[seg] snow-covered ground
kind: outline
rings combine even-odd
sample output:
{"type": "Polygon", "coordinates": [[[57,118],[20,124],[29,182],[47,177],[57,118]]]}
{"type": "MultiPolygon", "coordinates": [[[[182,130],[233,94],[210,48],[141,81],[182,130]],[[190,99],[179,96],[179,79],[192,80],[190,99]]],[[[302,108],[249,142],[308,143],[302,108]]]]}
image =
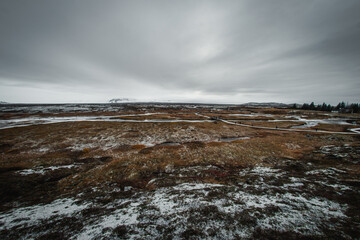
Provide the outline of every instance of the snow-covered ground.
{"type": "MultiPolygon", "coordinates": [[[[158,239],[170,237],[174,239],[182,239],[187,238],[189,234],[201,239],[221,239],[254,238],[258,232],[274,231],[280,233],[291,233],[311,237],[321,237],[328,236],[328,231],[337,231],[337,236],[343,238],[350,238],[341,229],[349,218],[347,215],[348,205],[316,195],[316,190],[312,189],[316,185],[324,189],[335,189],[340,195],[353,189],[349,186],[328,183],[328,178],[343,173],[342,170],[330,168],[308,171],[304,177],[294,177],[284,170],[268,167],[259,166],[240,170],[239,175],[250,180],[233,185],[194,182],[180,183],[174,186],[160,187],[153,191],[145,190],[135,190],[130,187],[122,189],[114,188],[111,193],[104,192],[102,188],[92,188],[97,197],[78,201],[74,198],[59,199],[47,204],[16,208],[0,214],[0,230],[25,232],[27,238],[34,238],[50,233],[52,229],[41,228],[42,223],[64,224],[67,229],[69,239],[125,238],[130,239],[158,239]],[[61,221],[65,217],[70,217],[76,224],[81,223],[80,227],[75,230],[61,221]],[[98,200],[115,193],[125,197],[115,198],[104,203],[98,200]],[[314,175],[320,175],[319,180],[313,181],[314,175]]],[[[189,168],[187,174],[213,168],[209,166],[204,168],[189,168]]],[[[85,195],[80,192],[79,197],[85,195]]],[[[153,178],[152,183],[157,180],[153,178]]]]}
{"type": "Polygon", "coordinates": [[[150,122],[154,123],[159,122],[159,123],[164,122],[187,122],[191,123],[204,122],[210,122],[210,120],[200,120],[178,119],[148,119],[142,120],[126,119],[122,119],[119,117],[140,116],[146,116],[153,115],[161,113],[146,113],[144,114],[118,115],[112,116],[91,116],[59,117],[53,116],[55,117],[30,117],[13,119],[5,120],[0,120],[0,129],[4,129],[8,128],[29,126],[33,125],[46,124],[57,123],[70,122],[93,121],[121,122],[139,122],[143,123],[150,122]]]}
{"type": "Polygon", "coordinates": [[[69,199],[65,198],[63,199],[58,199],[48,204],[44,204],[27,207],[17,208],[6,213],[0,214],[0,219],[1,229],[7,229],[32,226],[38,224],[43,220],[49,220],[52,218],[60,218],[66,216],[70,216],[75,214],[79,212],[89,206],[88,203],[84,204],[76,204],[76,199],[69,199]]]}
{"type": "Polygon", "coordinates": [[[174,227],[173,239],[182,239],[183,234],[189,227],[202,230],[205,234],[204,238],[211,237],[221,240],[224,235],[228,239],[233,239],[237,237],[248,238],[256,228],[265,229],[276,229],[280,231],[292,231],[306,235],[322,235],[321,224],[330,222],[333,217],[339,220],[347,218],[344,212],[347,206],[325,199],[304,197],[300,194],[289,193],[272,195],[268,194],[252,194],[234,187],[216,184],[187,183],[168,188],[162,188],[150,193],[143,193],[128,203],[127,208],[121,208],[129,199],[116,202],[112,207],[117,210],[99,219],[89,226],[85,227],[81,233],[73,239],[93,239],[103,235],[104,229],[113,229],[120,225],[125,226],[130,231],[139,232],[129,237],[135,239],[146,237],[153,239],[162,236],[155,226],[174,227]],[[251,224],[249,225],[244,224],[243,219],[234,216],[246,215],[251,224]],[[278,209],[268,215],[263,213],[269,208],[278,209]],[[201,214],[202,210],[208,211],[206,220],[201,214]],[[215,236],[206,236],[212,229],[215,236]],[[208,197],[213,194],[222,194],[218,197],[208,197]],[[233,221],[229,227],[228,217],[233,221]]]}

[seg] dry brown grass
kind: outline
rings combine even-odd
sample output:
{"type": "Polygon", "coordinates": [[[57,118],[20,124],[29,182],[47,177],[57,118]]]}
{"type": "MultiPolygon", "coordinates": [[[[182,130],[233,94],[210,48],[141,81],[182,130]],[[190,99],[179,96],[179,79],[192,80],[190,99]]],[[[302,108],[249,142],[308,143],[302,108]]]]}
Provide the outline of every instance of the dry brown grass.
{"type": "MultiPolygon", "coordinates": [[[[157,146],[149,148],[144,148],[129,155],[124,155],[115,157],[110,151],[109,154],[114,157],[112,161],[100,167],[92,169],[86,172],[77,173],[76,178],[70,177],[62,180],[60,185],[64,189],[82,188],[86,186],[95,186],[107,183],[116,183],[122,185],[131,185],[137,187],[144,188],[147,184],[149,180],[164,172],[167,166],[171,166],[175,169],[192,166],[205,166],[212,165],[227,169],[235,169],[253,166],[260,163],[270,165],[275,164],[274,159],[284,158],[291,159],[301,159],[304,154],[312,151],[319,145],[317,141],[308,140],[303,134],[295,134],[291,137],[284,135],[272,136],[270,135],[263,137],[228,143],[219,142],[199,143],[188,143],[176,146],[157,146]]],[[[212,182],[220,182],[219,178],[215,181],[211,176],[201,181],[212,182]]]]}
{"type": "MultiPolygon", "coordinates": [[[[115,183],[121,186],[130,185],[142,188],[146,187],[150,180],[166,172],[167,165],[175,169],[194,166],[206,166],[211,165],[219,167],[227,172],[241,168],[253,166],[257,164],[274,165],[280,159],[287,159],[300,160],[313,152],[318,147],[339,142],[340,140],[328,135],[263,130],[231,125],[221,122],[212,122],[190,123],[183,122],[173,123],[92,122],[73,122],[31,126],[25,127],[0,130],[0,167],[5,170],[64,165],[75,163],[81,163],[81,167],[73,171],[71,175],[63,177],[57,184],[62,191],[73,191],[91,186],[115,183]],[[250,139],[219,143],[219,139],[228,137],[250,137],[250,139]],[[159,145],[165,142],[174,142],[180,144],[172,146],[159,145]],[[145,147],[148,142],[156,145],[152,147],[145,147]]],[[[195,116],[193,112],[179,113],[172,109],[168,114],[163,114],[148,116],[140,116],[139,120],[145,117],[190,118],[195,116]]],[[[253,121],[253,125],[260,126],[286,128],[293,126],[294,122],[265,122],[253,121]]],[[[214,182],[228,181],[228,174],[214,172],[212,177],[201,178],[199,181],[216,183],[214,182]]],[[[291,110],[263,109],[248,109],[242,113],[286,114],[291,110]]],[[[333,126],[319,125],[319,128],[334,131],[335,127],[340,131],[343,126],[333,126]]],[[[342,138],[341,142],[354,141],[355,137],[342,138]]],[[[227,110],[219,113],[235,113],[227,110]]]]}
{"type": "Polygon", "coordinates": [[[286,121],[276,122],[258,121],[247,121],[241,123],[254,126],[266,127],[277,128],[275,127],[282,128],[290,128],[294,126],[298,126],[302,124],[298,122],[286,121]]]}
{"type": "Polygon", "coordinates": [[[132,116],[126,116],[114,117],[114,119],[119,119],[138,120],[143,120],[156,119],[173,120],[177,119],[194,120],[204,120],[207,118],[196,115],[193,113],[165,113],[163,114],[146,115],[132,116]]]}
{"type": "Polygon", "coordinates": [[[350,128],[354,128],[354,126],[344,125],[328,124],[323,124],[321,123],[314,127],[311,128],[314,129],[328,131],[341,132],[345,132],[350,128]]]}
{"type": "MultiPolygon", "coordinates": [[[[258,196],[273,196],[296,193],[300,197],[317,197],[330,199],[349,206],[347,216],[354,216],[349,223],[358,221],[358,192],[360,168],[358,163],[360,154],[359,136],[334,134],[292,132],[258,129],[229,124],[219,122],[181,123],[82,122],[59,123],[0,130],[0,211],[52,202],[55,199],[68,198],[78,199],[76,204],[90,203],[89,208],[75,214],[69,219],[59,214],[59,220],[53,218],[44,220],[35,226],[17,227],[3,230],[2,236],[17,239],[28,235],[30,231],[39,234],[41,239],[58,237],[52,226],[61,229],[60,238],[68,238],[80,231],[84,225],[75,226],[79,222],[95,223],[119,208],[127,209],[131,202],[158,191],[183,183],[208,183],[223,184],[221,190],[217,187],[204,194],[197,191],[180,191],[175,199],[181,200],[185,194],[197,194],[194,199],[203,197],[210,202],[215,199],[226,202],[229,197],[228,192],[237,189],[258,196]],[[281,176],[254,173],[254,166],[262,167],[266,166],[279,171],[281,176]],[[284,186],[292,183],[292,179],[303,179],[303,185],[295,188],[284,186]],[[329,170],[329,176],[320,173],[306,175],[309,170],[329,170]],[[338,191],[335,186],[339,184],[354,187],[350,190],[338,191]],[[221,139],[237,137],[250,137],[245,139],[226,142],[221,139]],[[25,169],[37,170],[37,174],[23,174],[25,169]],[[44,235],[44,229],[52,232],[44,235]],[[331,170],[341,173],[332,175],[331,170]],[[68,222],[64,225],[58,225],[63,221],[68,222]],[[59,168],[48,168],[55,165],[59,168]],[[62,234],[66,230],[69,234],[62,234]]],[[[260,213],[271,216],[282,209],[266,208],[263,213],[257,207],[251,210],[255,215],[249,224],[248,212],[231,215],[220,214],[216,207],[210,206],[206,208],[194,208],[189,215],[193,222],[199,219],[193,213],[198,212],[201,219],[218,220],[225,217],[229,223],[242,218],[244,223],[252,227],[260,213]]],[[[249,113],[293,114],[292,110],[252,108],[229,110],[215,111],[206,110],[204,114],[249,113]]],[[[179,113],[179,109],[171,109],[156,117],[183,118],[194,116],[193,112],[179,113]]],[[[253,125],[284,128],[292,126],[293,122],[264,122],[254,121],[253,125]]],[[[153,211],[156,207],[145,203],[138,206],[139,214],[143,213],[142,209],[153,211]]],[[[332,131],[339,130],[344,126],[319,125],[320,128],[332,131]]],[[[268,237],[269,233],[259,232],[252,237],[268,237]]],[[[184,237],[193,236],[196,231],[185,231],[184,237]]],[[[160,213],[155,211],[151,218],[145,219],[158,219],[160,213]]],[[[120,227],[116,231],[121,234],[127,231],[120,227]]],[[[182,213],[173,216],[186,219],[182,213]]],[[[165,109],[151,109],[156,113],[165,109]]],[[[285,237],[295,237],[279,232],[285,237]]],[[[304,209],[298,208],[300,215],[304,209]]],[[[335,236],[331,232],[325,236],[335,236]]],[[[344,222],[343,225],[352,225],[344,222]]]]}

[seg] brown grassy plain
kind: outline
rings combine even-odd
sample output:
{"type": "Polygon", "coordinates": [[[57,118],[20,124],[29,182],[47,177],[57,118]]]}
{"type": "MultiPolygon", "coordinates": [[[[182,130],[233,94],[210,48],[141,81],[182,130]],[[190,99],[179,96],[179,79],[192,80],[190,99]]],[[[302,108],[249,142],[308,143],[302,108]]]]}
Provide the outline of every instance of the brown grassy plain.
{"type": "MultiPolygon", "coordinates": [[[[61,197],[78,197],[83,201],[91,201],[94,195],[84,194],[95,188],[102,189],[104,194],[111,189],[124,189],[131,187],[140,191],[151,191],[187,183],[218,184],[229,186],[250,185],[258,180],[251,175],[239,175],[239,172],[260,166],[272,169],[281,169],[296,178],[307,177],[306,172],[319,169],[340,169],[345,172],[335,181],[352,187],[345,197],[338,196],[330,189],[324,197],[347,204],[353,213],[359,213],[359,206],[349,198],[360,199],[356,191],[360,186],[359,172],[360,143],[358,135],[343,135],[316,133],[288,132],[258,129],[226,124],[220,121],[198,122],[84,122],[69,122],[19,127],[0,130],[0,210],[7,211],[19,206],[29,206],[42,203],[49,203],[61,197]],[[227,138],[241,138],[233,141],[221,141],[227,138]],[[26,170],[34,171],[36,173],[20,174],[26,170]]],[[[121,117],[125,119],[141,120],[148,119],[205,119],[191,111],[179,113],[171,110],[167,113],[121,117]]],[[[283,122],[249,121],[248,125],[287,128],[297,125],[293,122],[283,122]]],[[[264,114],[281,114],[281,119],[292,111],[281,109],[245,109],[239,113],[254,112],[264,114]]],[[[350,230],[343,226],[342,230],[346,236],[354,236],[360,231],[354,224],[359,216],[355,214],[349,214],[350,218],[347,222],[354,226],[350,230]]],[[[320,124],[317,129],[336,131],[346,131],[349,126],[320,124]]],[[[222,116],[234,111],[224,110],[219,114],[206,111],[201,113],[208,116],[222,116]]],[[[317,185],[308,193],[317,196],[321,187],[317,185]]],[[[252,234],[268,237],[269,232],[262,232],[258,230],[252,234]]],[[[289,184],[289,178],[280,180],[276,184],[289,184]]],[[[128,111],[115,114],[135,114],[128,111]]],[[[113,197],[105,201],[111,202],[118,197],[113,197]]],[[[10,234],[3,229],[2,236],[10,234]]],[[[317,181],[315,174],[311,181],[317,181]]],[[[7,114],[3,118],[11,118],[7,114]]]]}

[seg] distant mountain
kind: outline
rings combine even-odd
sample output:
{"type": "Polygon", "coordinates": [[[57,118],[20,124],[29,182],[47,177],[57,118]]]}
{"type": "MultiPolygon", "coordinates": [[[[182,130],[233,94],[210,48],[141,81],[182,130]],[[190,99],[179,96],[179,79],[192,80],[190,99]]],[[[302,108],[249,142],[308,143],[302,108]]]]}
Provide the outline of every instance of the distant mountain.
{"type": "Polygon", "coordinates": [[[251,107],[267,107],[282,108],[286,108],[292,106],[291,104],[278,103],[274,102],[265,102],[263,103],[259,102],[261,103],[255,102],[248,102],[250,103],[241,104],[242,106],[251,107]]]}
{"type": "Polygon", "coordinates": [[[0,101],[0,104],[8,104],[8,102],[2,101],[0,101]]]}
{"type": "Polygon", "coordinates": [[[136,99],[126,98],[115,98],[108,101],[111,103],[116,103],[131,102],[136,102],[136,99]]]}
{"type": "MultiPolygon", "coordinates": [[[[253,107],[282,108],[288,108],[294,105],[292,104],[288,104],[273,102],[247,102],[249,103],[239,104],[240,106],[249,107],[253,107]]],[[[130,98],[114,98],[110,100],[109,99],[109,103],[140,103],[138,102],[146,103],[176,103],[170,100],[164,100],[158,101],[160,100],[144,101],[138,100],[130,98]]],[[[197,103],[189,103],[175,102],[178,104],[199,104],[197,103]]],[[[200,103],[203,104],[208,104],[212,105],[212,103],[200,103]]],[[[237,104],[230,104],[231,105],[239,105],[237,104]]],[[[220,104],[216,104],[214,105],[218,105],[220,104]]],[[[224,105],[228,105],[228,104],[224,104],[224,105]]]]}

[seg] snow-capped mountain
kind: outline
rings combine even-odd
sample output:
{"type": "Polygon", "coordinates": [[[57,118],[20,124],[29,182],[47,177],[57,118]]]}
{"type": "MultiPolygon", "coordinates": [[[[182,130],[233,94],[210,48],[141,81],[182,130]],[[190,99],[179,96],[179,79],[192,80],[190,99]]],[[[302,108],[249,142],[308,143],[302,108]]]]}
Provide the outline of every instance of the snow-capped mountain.
{"type": "Polygon", "coordinates": [[[136,102],[136,99],[126,98],[114,98],[108,101],[111,103],[117,103],[132,102],[136,102]]]}

